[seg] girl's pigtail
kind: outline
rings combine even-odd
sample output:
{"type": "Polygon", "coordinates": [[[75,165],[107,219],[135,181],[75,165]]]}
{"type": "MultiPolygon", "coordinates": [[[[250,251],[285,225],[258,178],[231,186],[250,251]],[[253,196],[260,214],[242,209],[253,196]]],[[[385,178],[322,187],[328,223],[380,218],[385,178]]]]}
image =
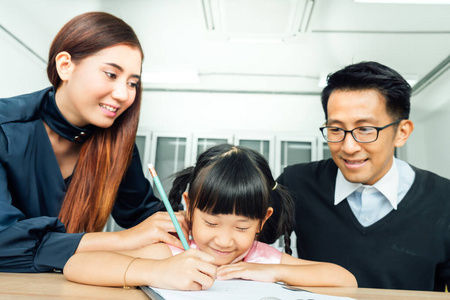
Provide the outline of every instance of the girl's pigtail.
{"type": "Polygon", "coordinates": [[[291,242],[290,236],[294,228],[294,211],[295,207],[292,198],[289,193],[283,185],[277,184],[276,189],[272,192],[278,194],[280,205],[281,203],[280,217],[278,225],[279,226],[278,231],[284,235],[285,252],[290,255],[292,254],[292,250],[290,246],[291,242]]]}
{"type": "Polygon", "coordinates": [[[259,240],[269,244],[275,243],[280,236],[284,235],[284,242],[285,252],[288,254],[292,254],[292,250],[290,246],[291,242],[290,236],[294,228],[294,209],[295,207],[292,199],[289,193],[284,186],[277,184],[274,190],[271,191],[270,207],[272,205],[274,212],[273,211],[274,216],[268,219],[259,235],[259,240]]]}
{"type": "Polygon", "coordinates": [[[194,169],[194,167],[189,167],[179,172],[174,175],[175,179],[174,180],[168,197],[174,211],[184,210],[183,209],[181,202],[183,193],[185,192],[189,183],[191,175],[194,169]]]}

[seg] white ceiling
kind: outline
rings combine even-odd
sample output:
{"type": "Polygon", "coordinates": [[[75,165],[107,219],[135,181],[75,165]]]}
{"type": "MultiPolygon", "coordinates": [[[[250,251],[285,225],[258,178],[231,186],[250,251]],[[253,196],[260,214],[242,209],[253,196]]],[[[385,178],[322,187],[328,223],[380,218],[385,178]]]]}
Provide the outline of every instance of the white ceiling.
{"type": "Polygon", "coordinates": [[[320,92],[319,78],[348,64],[365,60],[375,60],[394,68],[407,78],[420,80],[441,63],[447,60],[450,53],[450,5],[390,4],[372,4],[356,3],[352,0],[115,0],[82,0],[74,1],[52,0],[22,0],[8,1],[0,0],[0,24],[45,60],[52,39],[62,25],[72,17],[86,11],[103,10],[121,17],[133,27],[139,36],[145,52],[143,72],[160,69],[172,70],[181,68],[198,71],[200,81],[195,84],[145,84],[146,89],[183,89],[270,93],[315,94],[320,92]],[[314,4],[306,32],[298,30],[304,6],[314,4]],[[212,10],[215,20],[214,30],[208,30],[204,12],[205,7],[212,10]],[[237,37],[254,39],[249,42],[231,41],[237,37]]]}

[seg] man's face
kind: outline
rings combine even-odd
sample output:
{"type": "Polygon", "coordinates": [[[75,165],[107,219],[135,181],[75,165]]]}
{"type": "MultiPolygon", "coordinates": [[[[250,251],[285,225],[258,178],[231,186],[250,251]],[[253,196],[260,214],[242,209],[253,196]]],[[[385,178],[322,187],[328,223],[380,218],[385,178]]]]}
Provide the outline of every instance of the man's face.
{"type": "MultiPolygon", "coordinates": [[[[333,159],[347,180],[351,182],[372,185],[382,178],[389,170],[392,166],[394,151],[396,146],[397,126],[391,126],[379,132],[378,138],[375,142],[369,143],[360,143],[354,140],[351,134],[347,133],[345,138],[342,142],[334,143],[328,143],[331,153],[333,159]]],[[[394,121],[391,116],[387,113],[386,106],[386,101],[382,94],[375,90],[357,90],[353,91],[337,90],[331,93],[328,103],[328,115],[327,126],[334,126],[349,130],[362,126],[369,126],[382,127],[394,121]]]]}

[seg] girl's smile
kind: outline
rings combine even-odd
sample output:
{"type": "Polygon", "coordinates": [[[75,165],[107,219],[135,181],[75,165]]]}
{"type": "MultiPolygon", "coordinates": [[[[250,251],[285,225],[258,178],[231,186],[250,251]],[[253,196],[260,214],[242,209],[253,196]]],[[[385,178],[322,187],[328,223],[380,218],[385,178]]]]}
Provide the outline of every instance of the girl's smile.
{"type": "MultiPolygon", "coordinates": [[[[265,220],[262,221],[232,214],[219,214],[215,215],[204,212],[196,208],[192,220],[192,235],[199,249],[215,257],[215,265],[222,265],[231,263],[237,258],[248,252],[255,240],[255,238],[265,220]]],[[[271,207],[269,215],[272,211],[271,207]]]]}

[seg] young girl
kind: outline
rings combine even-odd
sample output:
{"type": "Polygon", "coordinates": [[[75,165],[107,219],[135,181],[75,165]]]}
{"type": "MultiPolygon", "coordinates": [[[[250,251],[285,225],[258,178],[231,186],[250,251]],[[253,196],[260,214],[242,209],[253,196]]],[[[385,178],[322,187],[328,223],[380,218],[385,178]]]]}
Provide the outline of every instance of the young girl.
{"type": "MultiPolygon", "coordinates": [[[[271,197],[279,197],[282,204],[280,208],[278,235],[284,234],[286,252],[291,253],[289,236],[292,231],[292,200],[283,187],[275,182],[266,161],[262,155],[250,149],[238,146],[223,144],[211,148],[200,155],[195,166],[177,173],[169,197],[174,207],[178,207],[182,194],[186,202],[187,210],[186,214],[192,235],[190,246],[214,257],[214,264],[218,266],[217,279],[222,280],[235,278],[271,282],[284,282],[291,285],[314,286],[358,286],[355,277],[345,269],[335,264],[309,261],[295,258],[268,245],[257,241],[259,236],[264,234],[264,224],[274,211],[269,205],[271,197]]],[[[147,247],[154,254],[159,253],[159,258],[171,257],[184,251],[180,248],[161,243],[147,247]]]]}

